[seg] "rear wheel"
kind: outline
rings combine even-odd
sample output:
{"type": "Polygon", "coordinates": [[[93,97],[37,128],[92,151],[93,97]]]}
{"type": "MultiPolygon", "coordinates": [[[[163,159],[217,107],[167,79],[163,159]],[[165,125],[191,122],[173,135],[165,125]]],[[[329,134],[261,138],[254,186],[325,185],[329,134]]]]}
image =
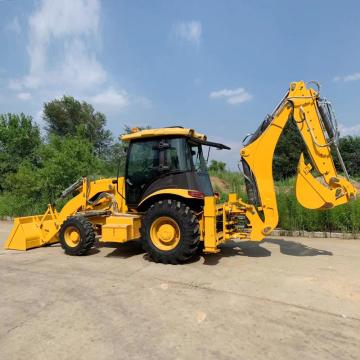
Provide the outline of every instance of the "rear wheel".
{"type": "Polygon", "coordinates": [[[66,254],[71,255],[83,255],[87,253],[93,246],[95,241],[95,233],[92,224],[89,220],[82,216],[74,216],[67,219],[63,224],[60,231],[59,238],[60,243],[66,254]]]}
{"type": "Polygon", "coordinates": [[[143,217],[141,231],[143,248],[155,262],[178,264],[186,261],[196,254],[200,241],[199,224],[196,217],[189,207],[179,201],[173,200],[163,200],[152,205],[148,210],[143,217]]]}

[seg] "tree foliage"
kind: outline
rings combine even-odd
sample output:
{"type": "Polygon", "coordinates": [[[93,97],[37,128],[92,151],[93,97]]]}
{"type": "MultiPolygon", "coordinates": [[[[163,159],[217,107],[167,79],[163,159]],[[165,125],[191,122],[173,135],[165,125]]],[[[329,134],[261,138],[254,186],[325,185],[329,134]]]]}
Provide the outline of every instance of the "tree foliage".
{"type": "Polygon", "coordinates": [[[36,166],[27,160],[24,161],[20,164],[17,172],[8,174],[5,178],[4,185],[5,202],[14,215],[21,215],[30,213],[33,211],[43,211],[48,203],[52,203],[56,201],[63,190],[82,176],[97,177],[104,172],[104,162],[95,155],[91,144],[87,141],[79,137],[61,137],[53,135],[48,143],[43,144],[39,147],[38,158],[38,163],[36,166]]]}
{"type": "Polygon", "coordinates": [[[34,165],[36,165],[38,161],[38,149],[41,143],[40,131],[38,126],[33,122],[32,118],[21,113],[20,115],[12,114],[8,114],[0,115],[0,192],[3,188],[4,181],[6,174],[15,173],[18,169],[20,164],[25,160],[34,165]]]}
{"type": "MultiPolygon", "coordinates": [[[[340,138],[339,143],[339,149],[345,164],[350,174],[354,176],[360,176],[360,137],[350,136],[340,138]]],[[[336,155],[334,155],[336,165],[338,169],[341,169],[339,161],[336,155]]]]}
{"type": "Polygon", "coordinates": [[[306,148],[302,138],[298,130],[296,124],[290,118],[284,129],[275,150],[274,156],[273,167],[273,175],[275,180],[278,180],[291,177],[296,174],[297,166],[301,154],[303,151],[306,155],[306,148]]]}
{"type": "Polygon", "coordinates": [[[213,160],[211,160],[211,162],[209,166],[209,171],[214,172],[225,172],[226,170],[226,163],[221,161],[213,160]]]}
{"type": "Polygon", "coordinates": [[[79,136],[84,138],[92,144],[96,153],[100,155],[104,153],[112,140],[112,136],[110,130],[106,129],[106,118],[104,114],[94,110],[93,106],[85,101],[81,102],[70,96],[64,96],[60,99],[56,99],[44,104],[43,118],[47,125],[46,129],[49,135],[68,136],[79,136]]]}

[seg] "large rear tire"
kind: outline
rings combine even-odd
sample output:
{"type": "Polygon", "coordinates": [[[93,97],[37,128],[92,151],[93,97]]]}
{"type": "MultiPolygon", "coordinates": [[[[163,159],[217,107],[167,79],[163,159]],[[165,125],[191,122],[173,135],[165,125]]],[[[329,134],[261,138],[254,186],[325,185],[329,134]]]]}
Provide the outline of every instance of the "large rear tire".
{"type": "Polygon", "coordinates": [[[143,247],[153,261],[168,264],[168,263],[175,264],[183,263],[196,255],[200,240],[200,235],[198,219],[188,206],[179,201],[169,199],[160,201],[152,205],[143,216],[141,231],[143,247]]]}
{"type": "Polygon", "coordinates": [[[60,230],[59,239],[60,243],[66,254],[71,255],[85,255],[93,246],[95,242],[95,233],[92,224],[89,220],[82,216],[74,216],[68,218],[63,224],[60,230]]]}

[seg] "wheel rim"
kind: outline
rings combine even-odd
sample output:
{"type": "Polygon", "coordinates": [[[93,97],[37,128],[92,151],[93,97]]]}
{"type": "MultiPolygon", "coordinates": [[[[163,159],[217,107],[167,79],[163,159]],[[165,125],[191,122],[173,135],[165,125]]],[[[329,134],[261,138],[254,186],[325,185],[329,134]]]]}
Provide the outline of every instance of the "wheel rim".
{"type": "Polygon", "coordinates": [[[80,232],[77,228],[73,226],[70,226],[66,228],[64,234],[64,239],[66,243],[69,247],[75,247],[79,244],[81,236],[80,237],[80,232]]]}
{"type": "Polygon", "coordinates": [[[151,240],[154,245],[159,249],[163,251],[168,251],[172,250],[179,244],[180,238],[180,230],[179,226],[175,220],[169,217],[163,216],[158,218],[152,223],[150,231],[151,240]]]}

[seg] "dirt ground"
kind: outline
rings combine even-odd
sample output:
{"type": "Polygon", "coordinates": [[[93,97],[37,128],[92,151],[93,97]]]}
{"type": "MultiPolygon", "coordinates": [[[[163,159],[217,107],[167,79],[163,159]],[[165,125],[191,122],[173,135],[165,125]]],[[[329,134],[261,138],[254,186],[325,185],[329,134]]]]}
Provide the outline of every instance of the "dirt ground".
{"type": "Polygon", "coordinates": [[[58,245],[24,252],[3,250],[2,244],[11,228],[11,223],[0,222],[0,291],[1,295],[0,318],[0,359],[9,359],[282,359],[360,359],[360,240],[284,238],[270,238],[259,244],[246,242],[230,243],[224,246],[221,254],[201,256],[191,263],[181,266],[150,263],[137,242],[116,246],[110,246],[94,249],[90,256],[78,257],[65,256],[58,245]]]}

